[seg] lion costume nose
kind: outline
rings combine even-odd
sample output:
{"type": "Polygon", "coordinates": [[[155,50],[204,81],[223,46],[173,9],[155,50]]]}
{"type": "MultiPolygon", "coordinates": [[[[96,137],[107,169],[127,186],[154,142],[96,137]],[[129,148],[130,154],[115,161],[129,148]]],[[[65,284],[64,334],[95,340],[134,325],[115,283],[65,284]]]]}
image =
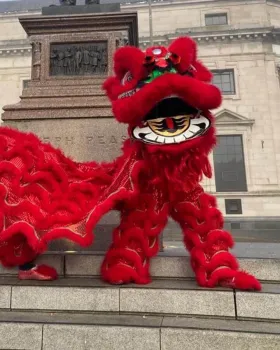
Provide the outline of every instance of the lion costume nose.
{"type": "Polygon", "coordinates": [[[158,58],[160,59],[156,59],[155,64],[157,66],[161,68],[164,68],[168,66],[168,63],[166,59],[164,58],[158,58]]]}

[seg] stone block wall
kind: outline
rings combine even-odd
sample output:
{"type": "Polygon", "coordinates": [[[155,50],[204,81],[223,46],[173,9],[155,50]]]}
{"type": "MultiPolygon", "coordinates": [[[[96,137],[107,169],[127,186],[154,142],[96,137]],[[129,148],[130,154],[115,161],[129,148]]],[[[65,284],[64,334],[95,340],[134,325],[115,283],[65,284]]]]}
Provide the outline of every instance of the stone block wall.
{"type": "Polygon", "coordinates": [[[31,49],[24,49],[22,53],[19,49],[16,55],[11,48],[11,50],[9,53],[0,54],[0,115],[2,112],[2,107],[5,105],[14,103],[19,102],[19,96],[21,95],[23,87],[23,80],[29,80],[31,75],[31,49]]]}
{"type": "Polygon", "coordinates": [[[235,80],[237,91],[236,95],[230,96],[224,96],[224,100],[222,105],[217,112],[226,109],[237,114],[246,119],[255,121],[252,125],[240,125],[237,119],[231,126],[223,125],[218,125],[217,130],[220,135],[231,134],[242,134],[243,138],[246,164],[247,164],[247,178],[250,191],[273,190],[279,190],[279,182],[280,166],[279,168],[280,141],[279,122],[280,92],[278,78],[276,74],[276,62],[274,57],[271,52],[271,47],[267,47],[261,42],[256,41],[255,43],[251,43],[252,50],[240,43],[232,43],[235,54],[230,53],[224,54],[224,44],[216,43],[215,47],[204,45],[200,46],[200,52],[207,66],[211,69],[234,69],[235,75],[235,80]]]}
{"type": "MultiPolygon", "coordinates": [[[[232,1],[210,1],[209,3],[197,1],[198,2],[192,2],[180,1],[175,3],[169,2],[165,2],[153,3],[152,7],[153,25],[153,29],[154,35],[160,35],[173,33],[176,29],[200,27],[205,27],[205,14],[218,13],[227,13],[229,25],[236,28],[245,26],[256,27],[260,27],[269,25],[270,19],[268,12],[266,1],[259,0],[261,1],[248,2],[232,1]]],[[[130,11],[132,8],[138,11],[139,21],[139,31],[140,36],[149,36],[149,15],[146,4],[137,4],[133,5],[123,5],[123,11],[130,11]]]]}

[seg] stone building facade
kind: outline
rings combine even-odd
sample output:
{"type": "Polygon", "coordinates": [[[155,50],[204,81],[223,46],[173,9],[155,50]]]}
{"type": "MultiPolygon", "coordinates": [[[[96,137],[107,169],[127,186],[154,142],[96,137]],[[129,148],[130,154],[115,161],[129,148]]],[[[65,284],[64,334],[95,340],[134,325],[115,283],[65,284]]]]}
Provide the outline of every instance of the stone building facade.
{"type": "MultiPolygon", "coordinates": [[[[152,2],[153,43],[167,45],[171,40],[181,35],[190,35],[199,43],[199,56],[214,73],[214,82],[223,90],[224,100],[222,106],[215,112],[218,137],[218,146],[211,158],[214,169],[213,179],[205,181],[205,189],[216,194],[221,209],[236,229],[240,228],[240,222],[250,223],[248,227],[280,227],[280,11],[280,0],[275,0],[174,0],[152,2]]],[[[24,85],[30,77],[31,51],[24,31],[18,21],[18,17],[39,13],[40,0],[37,5],[9,11],[7,2],[5,10],[0,13],[0,107],[17,101],[24,85]]],[[[131,2],[122,4],[122,11],[138,11],[140,44],[143,49],[150,43],[149,30],[149,14],[147,2],[131,2]]],[[[41,5],[46,5],[46,0],[42,1],[41,5]]]]}

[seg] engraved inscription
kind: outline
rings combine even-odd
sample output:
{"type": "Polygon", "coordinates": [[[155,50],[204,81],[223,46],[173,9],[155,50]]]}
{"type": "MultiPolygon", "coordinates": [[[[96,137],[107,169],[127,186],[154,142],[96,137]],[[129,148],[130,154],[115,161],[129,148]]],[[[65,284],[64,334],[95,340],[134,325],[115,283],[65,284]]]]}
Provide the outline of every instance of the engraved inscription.
{"type": "Polygon", "coordinates": [[[90,43],[78,43],[56,44],[51,44],[50,51],[50,76],[76,76],[99,75],[107,74],[108,64],[108,55],[107,42],[92,42],[90,43]]]}
{"type": "Polygon", "coordinates": [[[127,139],[127,136],[124,135],[119,138],[112,135],[105,135],[107,136],[101,135],[97,135],[99,136],[88,136],[87,135],[86,140],[88,144],[108,145],[112,145],[112,146],[120,144],[127,139]]]}
{"type": "Polygon", "coordinates": [[[61,140],[61,137],[55,137],[55,141],[58,142],[62,141],[61,140]]]}
{"type": "MultiPolygon", "coordinates": [[[[116,137],[112,135],[107,135],[89,136],[89,135],[85,137],[86,144],[99,145],[114,146],[120,144],[127,139],[127,136],[123,135],[120,137],[116,137]]],[[[49,143],[53,142],[56,144],[63,145],[61,144],[70,145],[74,145],[76,144],[74,136],[65,136],[67,137],[55,136],[53,135],[52,137],[46,136],[42,136],[42,138],[44,142],[49,143]]],[[[80,138],[78,142],[79,143],[81,143],[80,138]]]]}
{"type": "Polygon", "coordinates": [[[98,136],[98,143],[101,144],[105,144],[106,143],[104,139],[104,136],[98,136]]]}
{"type": "Polygon", "coordinates": [[[106,132],[98,134],[92,134],[89,130],[84,134],[77,134],[73,135],[72,133],[45,133],[40,135],[43,142],[51,144],[54,147],[61,149],[66,155],[79,162],[90,161],[94,160],[98,162],[111,161],[116,157],[118,157],[121,153],[121,146],[123,142],[128,137],[124,135],[112,135],[111,131],[108,135],[106,132]]]}

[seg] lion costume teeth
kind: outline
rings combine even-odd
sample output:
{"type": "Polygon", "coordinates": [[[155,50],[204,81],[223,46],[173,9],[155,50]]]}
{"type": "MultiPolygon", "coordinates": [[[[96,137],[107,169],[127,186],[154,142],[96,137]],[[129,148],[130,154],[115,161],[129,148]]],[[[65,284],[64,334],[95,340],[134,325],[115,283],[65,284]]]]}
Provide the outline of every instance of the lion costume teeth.
{"type": "Polygon", "coordinates": [[[209,119],[202,116],[196,116],[191,115],[187,116],[179,116],[167,118],[161,118],[145,121],[142,126],[135,127],[132,132],[132,136],[136,139],[141,140],[146,143],[155,144],[164,144],[181,143],[197,137],[205,133],[210,126],[211,125],[209,119]]]}

